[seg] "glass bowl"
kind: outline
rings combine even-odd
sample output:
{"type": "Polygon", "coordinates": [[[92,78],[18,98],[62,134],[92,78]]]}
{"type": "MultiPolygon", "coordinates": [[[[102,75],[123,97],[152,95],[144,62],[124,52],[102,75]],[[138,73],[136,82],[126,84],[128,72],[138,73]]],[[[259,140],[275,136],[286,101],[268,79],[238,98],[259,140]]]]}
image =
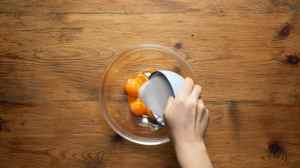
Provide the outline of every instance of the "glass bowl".
{"type": "Polygon", "coordinates": [[[135,77],[139,73],[146,71],[151,71],[161,69],[173,71],[183,76],[183,77],[192,76],[192,71],[190,65],[183,59],[186,56],[172,49],[158,45],[147,44],[145,45],[141,45],[127,50],[116,55],[111,64],[107,68],[101,82],[99,93],[99,99],[102,112],[106,121],[114,131],[124,138],[135,143],[145,145],[157,145],[169,142],[168,131],[165,127],[158,130],[152,130],[149,128],[139,126],[137,122],[137,118],[131,114],[128,103],[127,96],[124,92],[124,85],[127,79],[135,77]]]}

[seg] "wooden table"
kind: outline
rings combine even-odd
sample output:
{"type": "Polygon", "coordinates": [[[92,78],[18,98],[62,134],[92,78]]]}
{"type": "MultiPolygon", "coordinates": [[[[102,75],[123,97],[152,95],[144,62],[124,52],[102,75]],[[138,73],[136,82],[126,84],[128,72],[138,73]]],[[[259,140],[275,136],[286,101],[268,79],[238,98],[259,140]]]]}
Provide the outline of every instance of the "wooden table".
{"type": "Polygon", "coordinates": [[[196,81],[203,86],[205,101],[211,112],[210,123],[207,135],[207,144],[209,153],[216,168],[267,167],[265,168],[281,167],[300,168],[300,0],[294,0],[129,0],[47,0],[43,1],[29,0],[0,0],[0,168],[77,167],[147,167],[152,168],[165,167],[173,168],[179,166],[171,143],[159,146],[142,146],[130,143],[116,135],[105,122],[101,114],[98,102],[98,92],[99,78],[115,53],[139,44],[152,43],[173,47],[187,55],[187,61],[192,65],[196,81]]]}

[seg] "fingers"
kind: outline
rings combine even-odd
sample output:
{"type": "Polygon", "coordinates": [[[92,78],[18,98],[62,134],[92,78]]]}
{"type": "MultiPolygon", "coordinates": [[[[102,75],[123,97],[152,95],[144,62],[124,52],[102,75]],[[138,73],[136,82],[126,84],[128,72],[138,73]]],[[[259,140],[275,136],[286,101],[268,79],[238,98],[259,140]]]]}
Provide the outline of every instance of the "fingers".
{"type": "Polygon", "coordinates": [[[180,100],[185,100],[191,93],[192,92],[194,83],[192,79],[187,77],[184,82],[182,90],[179,92],[178,97],[180,100]]]}
{"type": "Polygon", "coordinates": [[[200,96],[202,90],[201,86],[197,85],[194,85],[192,92],[190,96],[190,100],[196,104],[200,96]]]}
{"type": "Polygon", "coordinates": [[[209,116],[208,111],[208,109],[206,108],[202,99],[199,99],[198,102],[197,110],[199,114],[199,119],[198,119],[200,123],[204,123],[204,125],[207,125],[208,119],[208,114],[209,116]]]}
{"type": "Polygon", "coordinates": [[[202,100],[203,99],[199,99],[197,105],[197,110],[196,108],[198,115],[197,113],[196,126],[198,129],[200,124],[201,124],[203,115],[204,104],[202,100]]]}
{"type": "Polygon", "coordinates": [[[197,106],[197,110],[200,114],[200,115],[201,120],[203,116],[203,111],[205,107],[204,103],[202,99],[199,99],[198,102],[197,106]]]}
{"type": "Polygon", "coordinates": [[[209,112],[207,108],[206,108],[202,99],[201,98],[198,102],[197,110],[199,114],[200,113],[198,117],[197,124],[199,124],[200,128],[202,129],[206,129],[206,128],[208,124],[209,112]]]}
{"type": "Polygon", "coordinates": [[[201,126],[205,131],[208,125],[209,117],[209,112],[207,108],[205,108],[203,112],[204,113],[203,116],[201,126]]]}
{"type": "Polygon", "coordinates": [[[171,96],[170,96],[167,103],[165,110],[165,114],[164,112],[166,118],[168,118],[169,115],[170,117],[171,110],[172,112],[171,107],[173,106],[174,98],[171,96]]]}

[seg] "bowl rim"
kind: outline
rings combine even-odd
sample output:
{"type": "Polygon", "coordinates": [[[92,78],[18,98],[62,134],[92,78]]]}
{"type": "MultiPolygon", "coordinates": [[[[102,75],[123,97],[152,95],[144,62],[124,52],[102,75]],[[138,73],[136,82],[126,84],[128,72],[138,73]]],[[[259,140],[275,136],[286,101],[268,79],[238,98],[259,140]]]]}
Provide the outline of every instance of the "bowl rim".
{"type": "Polygon", "coordinates": [[[186,62],[182,57],[187,56],[181,52],[175,51],[176,50],[169,47],[162,46],[158,44],[140,44],[142,45],[137,45],[133,47],[129,47],[126,49],[120,52],[115,53],[109,64],[106,67],[102,74],[101,80],[100,83],[98,97],[98,101],[100,104],[100,108],[101,112],[104,117],[105,120],[108,124],[113,130],[115,132],[122,137],[127,140],[134,143],[142,145],[157,145],[164,144],[170,142],[170,138],[168,136],[164,138],[153,138],[151,139],[135,135],[121,128],[116,122],[112,120],[108,114],[105,99],[101,97],[104,92],[104,85],[106,78],[106,76],[109,71],[115,62],[120,56],[121,55],[135,51],[137,51],[140,49],[154,49],[168,53],[169,53],[176,56],[175,59],[177,59],[183,63],[190,70],[191,74],[191,76],[193,76],[192,72],[192,68],[191,65],[186,62]]]}

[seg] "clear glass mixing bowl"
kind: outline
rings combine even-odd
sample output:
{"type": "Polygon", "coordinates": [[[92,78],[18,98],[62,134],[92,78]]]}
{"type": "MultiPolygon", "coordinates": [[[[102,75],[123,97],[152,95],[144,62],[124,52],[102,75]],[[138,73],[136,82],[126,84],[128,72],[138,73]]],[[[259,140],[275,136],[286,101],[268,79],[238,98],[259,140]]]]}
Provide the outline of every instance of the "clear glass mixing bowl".
{"type": "Polygon", "coordinates": [[[192,76],[192,71],[190,65],[183,59],[186,56],[172,49],[158,45],[146,44],[148,45],[141,45],[127,50],[121,53],[116,55],[111,64],[107,68],[101,82],[99,93],[99,98],[101,109],[105,119],[114,131],[124,138],[132,142],[145,145],[156,145],[169,142],[168,131],[166,127],[155,131],[148,128],[142,127],[137,124],[137,118],[131,114],[128,104],[127,95],[123,92],[124,85],[128,78],[134,77],[141,72],[161,69],[173,71],[178,73],[185,77],[192,76]]]}

